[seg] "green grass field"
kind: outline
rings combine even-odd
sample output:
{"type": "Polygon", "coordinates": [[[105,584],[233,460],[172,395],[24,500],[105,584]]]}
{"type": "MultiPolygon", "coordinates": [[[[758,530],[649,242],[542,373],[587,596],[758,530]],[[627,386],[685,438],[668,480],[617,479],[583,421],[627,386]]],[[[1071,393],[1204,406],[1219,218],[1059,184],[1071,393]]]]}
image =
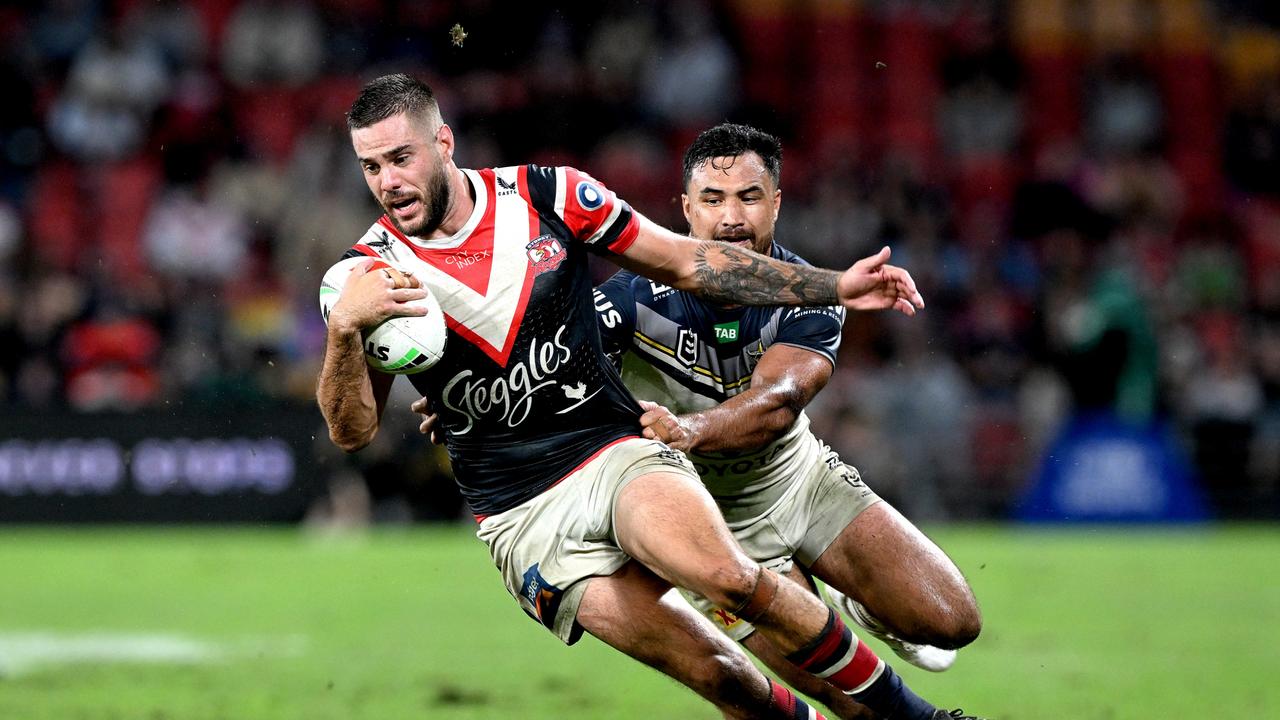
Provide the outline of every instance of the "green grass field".
{"type": "MultiPolygon", "coordinates": [[[[483,547],[465,527],[382,532],[350,537],[321,537],[294,530],[192,529],[0,529],[0,717],[4,720],[360,720],[498,718],[715,718],[719,715],[685,689],[588,638],[568,649],[524,616],[503,589],[483,547]],[[123,652],[158,653],[157,644],[171,655],[169,661],[113,660],[123,652]]],[[[1255,527],[1185,530],[934,528],[931,533],[954,557],[974,584],[987,622],[982,636],[947,674],[931,675],[893,663],[925,697],[1004,720],[1079,718],[1146,720],[1165,717],[1280,718],[1280,528],[1255,527]]]]}

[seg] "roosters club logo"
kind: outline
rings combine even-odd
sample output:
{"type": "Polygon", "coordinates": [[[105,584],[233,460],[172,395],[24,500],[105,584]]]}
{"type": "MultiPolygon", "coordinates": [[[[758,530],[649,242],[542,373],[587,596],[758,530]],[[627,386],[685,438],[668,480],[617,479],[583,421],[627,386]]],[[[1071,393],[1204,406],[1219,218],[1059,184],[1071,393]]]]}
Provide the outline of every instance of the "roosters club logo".
{"type": "Polygon", "coordinates": [[[545,234],[529,242],[526,246],[528,258],[533,265],[535,276],[543,273],[557,269],[565,259],[566,253],[563,247],[556,238],[549,234],[545,234]]]}

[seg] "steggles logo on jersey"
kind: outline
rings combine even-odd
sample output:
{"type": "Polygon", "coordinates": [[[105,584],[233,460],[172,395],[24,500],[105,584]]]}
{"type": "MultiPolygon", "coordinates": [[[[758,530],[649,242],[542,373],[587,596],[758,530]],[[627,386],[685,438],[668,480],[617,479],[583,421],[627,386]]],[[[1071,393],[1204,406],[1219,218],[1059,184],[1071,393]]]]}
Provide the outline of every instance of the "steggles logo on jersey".
{"type": "Polygon", "coordinates": [[[532,409],[535,393],[543,388],[559,385],[552,376],[572,355],[572,350],[562,341],[567,327],[562,325],[557,331],[551,344],[535,339],[530,342],[527,359],[516,362],[505,377],[472,379],[473,370],[463,370],[450,379],[442,390],[442,401],[446,408],[467,417],[466,426],[453,434],[462,435],[469,433],[477,421],[496,414],[496,422],[505,422],[509,428],[517,427],[527,419],[532,409]]]}
{"type": "Polygon", "coordinates": [[[544,234],[529,242],[526,246],[528,256],[533,265],[535,276],[543,273],[557,269],[563,262],[567,255],[563,247],[558,240],[549,234],[544,234]]]}

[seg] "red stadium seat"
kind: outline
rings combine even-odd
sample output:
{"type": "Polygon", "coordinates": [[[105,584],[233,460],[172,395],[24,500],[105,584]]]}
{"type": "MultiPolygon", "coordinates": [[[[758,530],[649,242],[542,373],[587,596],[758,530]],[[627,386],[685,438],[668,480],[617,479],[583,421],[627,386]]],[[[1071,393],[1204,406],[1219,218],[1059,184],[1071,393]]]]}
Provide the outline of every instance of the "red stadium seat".
{"type": "Polygon", "coordinates": [[[81,186],[81,170],[69,161],[62,161],[42,165],[37,172],[31,194],[31,215],[29,224],[31,232],[33,249],[38,260],[62,271],[74,271],[80,252],[92,241],[86,236],[87,226],[85,214],[86,192],[81,186]]]}

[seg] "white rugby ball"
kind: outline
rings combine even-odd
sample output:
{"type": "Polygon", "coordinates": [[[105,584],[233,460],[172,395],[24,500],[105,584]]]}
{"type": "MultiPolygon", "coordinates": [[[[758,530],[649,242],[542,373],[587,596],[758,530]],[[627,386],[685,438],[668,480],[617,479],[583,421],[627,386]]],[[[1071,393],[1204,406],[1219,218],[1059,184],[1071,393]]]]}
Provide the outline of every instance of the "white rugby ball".
{"type": "MultiPolygon", "coordinates": [[[[447,334],[443,312],[429,288],[427,297],[409,304],[425,308],[428,312],[423,316],[401,316],[393,317],[362,333],[366,361],[373,369],[392,374],[414,374],[432,367],[442,356],[445,349],[447,334]]],[[[382,259],[369,257],[345,258],[332,266],[323,276],[319,296],[321,309],[326,325],[331,310],[338,300],[354,266],[373,261],[369,273],[391,266],[382,259]]]]}

